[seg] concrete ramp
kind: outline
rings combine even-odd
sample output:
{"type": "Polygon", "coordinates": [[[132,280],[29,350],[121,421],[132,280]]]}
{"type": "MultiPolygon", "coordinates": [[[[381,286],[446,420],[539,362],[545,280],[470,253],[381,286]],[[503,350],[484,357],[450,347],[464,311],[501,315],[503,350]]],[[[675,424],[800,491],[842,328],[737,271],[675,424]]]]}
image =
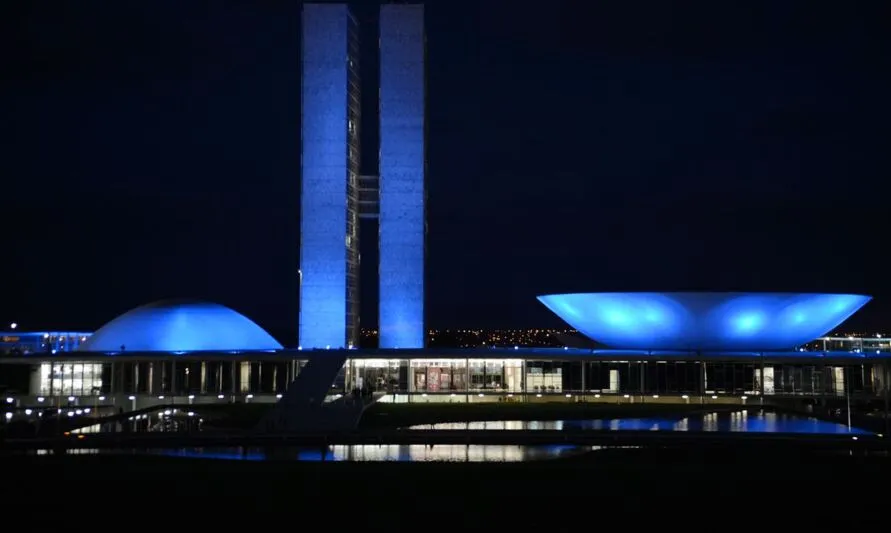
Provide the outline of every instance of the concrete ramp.
{"type": "Polygon", "coordinates": [[[338,350],[311,356],[280,400],[261,421],[256,430],[266,433],[283,433],[327,431],[351,429],[355,426],[355,422],[349,422],[357,419],[356,410],[361,417],[361,402],[353,403],[336,401],[324,405],[325,398],[329,393],[332,385],[346,361],[346,352],[338,350]]]}

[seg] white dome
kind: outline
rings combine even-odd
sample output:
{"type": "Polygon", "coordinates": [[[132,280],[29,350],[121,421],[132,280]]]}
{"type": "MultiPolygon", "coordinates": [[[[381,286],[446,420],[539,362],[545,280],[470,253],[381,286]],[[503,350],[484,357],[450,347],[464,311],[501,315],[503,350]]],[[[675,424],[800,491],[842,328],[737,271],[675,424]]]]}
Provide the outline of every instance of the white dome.
{"type": "Polygon", "coordinates": [[[206,302],[182,300],[165,300],[137,307],[108,322],[79,346],[78,351],[106,352],[130,351],[135,352],[241,351],[268,350],[279,350],[283,346],[258,325],[243,315],[222,305],[206,302]]]}

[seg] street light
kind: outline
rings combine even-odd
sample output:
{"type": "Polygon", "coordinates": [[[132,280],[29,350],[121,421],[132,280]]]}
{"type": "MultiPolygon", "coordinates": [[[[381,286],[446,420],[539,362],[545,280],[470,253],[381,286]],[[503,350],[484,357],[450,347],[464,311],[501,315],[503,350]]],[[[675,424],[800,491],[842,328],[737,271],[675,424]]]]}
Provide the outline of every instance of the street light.
{"type": "Polygon", "coordinates": [[[14,330],[17,328],[18,324],[16,322],[12,322],[10,325],[10,327],[13,331],[14,330]]]}

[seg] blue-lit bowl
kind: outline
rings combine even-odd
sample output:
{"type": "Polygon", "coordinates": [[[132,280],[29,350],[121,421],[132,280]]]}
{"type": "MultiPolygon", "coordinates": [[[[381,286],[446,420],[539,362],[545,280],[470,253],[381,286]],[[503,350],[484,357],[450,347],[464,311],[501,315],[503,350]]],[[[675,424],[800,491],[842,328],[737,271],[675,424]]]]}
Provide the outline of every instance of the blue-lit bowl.
{"type": "Polygon", "coordinates": [[[187,300],[165,300],[137,307],[119,316],[102,327],[79,346],[78,351],[102,352],[116,352],[122,349],[129,352],[165,352],[178,353],[202,351],[261,351],[282,349],[281,345],[261,327],[236,311],[216,303],[187,300]]]}
{"type": "Polygon", "coordinates": [[[871,300],[870,296],[851,294],[783,293],[736,293],[688,292],[666,293],[634,292],[630,293],[585,293],[544,295],[537,297],[544,305],[579,332],[596,341],[618,349],[671,350],[781,350],[795,348],[830,332],[871,300]]]}

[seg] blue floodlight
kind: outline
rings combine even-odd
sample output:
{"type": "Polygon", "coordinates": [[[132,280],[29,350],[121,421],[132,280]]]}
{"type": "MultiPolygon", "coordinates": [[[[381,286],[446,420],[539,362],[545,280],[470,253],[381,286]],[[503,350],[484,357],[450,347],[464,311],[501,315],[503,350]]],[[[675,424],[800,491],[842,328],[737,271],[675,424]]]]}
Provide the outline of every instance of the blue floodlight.
{"type": "Polygon", "coordinates": [[[871,300],[871,296],[848,294],[775,293],[583,293],[543,295],[537,299],[571,326],[590,338],[614,348],[656,350],[783,350],[802,345],[831,331],[871,300]]]}
{"type": "Polygon", "coordinates": [[[424,5],[382,5],[380,10],[379,41],[379,218],[379,347],[387,349],[423,348],[426,343],[424,296],[425,292],[426,200],[425,172],[426,168],[425,128],[425,64],[424,5]]]}
{"type": "Polygon", "coordinates": [[[179,300],[169,300],[148,304],[131,310],[110,321],[79,346],[78,351],[107,352],[118,352],[123,347],[128,352],[144,352],[243,351],[276,350],[282,348],[281,344],[259,326],[246,317],[227,307],[214,303],[179,300]]]}

